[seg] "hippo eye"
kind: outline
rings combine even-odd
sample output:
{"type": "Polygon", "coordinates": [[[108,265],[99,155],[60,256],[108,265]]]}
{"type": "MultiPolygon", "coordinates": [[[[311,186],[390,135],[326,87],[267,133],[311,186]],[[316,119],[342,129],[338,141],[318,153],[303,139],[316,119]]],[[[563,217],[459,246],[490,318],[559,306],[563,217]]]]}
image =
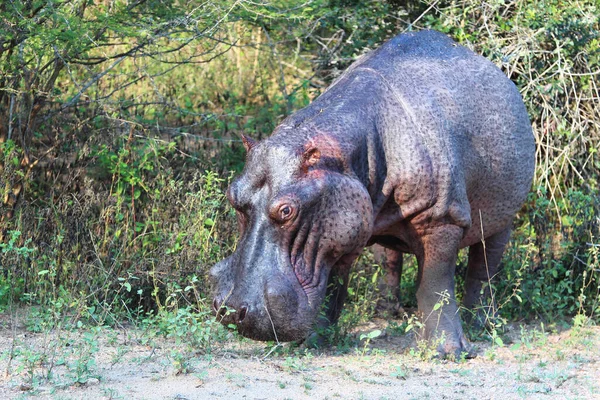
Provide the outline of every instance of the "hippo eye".
{"type": "Polygon", "coordinates": [[[291,218],[293,211],[292,207],[288,204],[283,204],[285,205],[280,206],[279,211],[280,221],[285,221],[291,218]]]}
{"type": "Polygon", "coordinates": [[[280,210],[282,218],[286,218],[290,216],[292,211],[291,208],[287,205],[283,206],[282,206],[280,210]]]}
{"type": "Polygon", "coordinates": [[[280,223],[282,223],[292,219],[295,214],[295,209],[293,205],[289,203],[283,203],[273,209],[270,213],[271,218],[275,220],[280,223]]]}

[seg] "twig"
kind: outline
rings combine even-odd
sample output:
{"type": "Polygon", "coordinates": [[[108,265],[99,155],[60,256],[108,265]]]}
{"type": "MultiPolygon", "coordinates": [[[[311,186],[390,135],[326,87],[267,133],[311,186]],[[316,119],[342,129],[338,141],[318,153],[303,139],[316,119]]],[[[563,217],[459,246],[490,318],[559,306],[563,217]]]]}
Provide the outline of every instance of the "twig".
{"type": "Polygon", "coordinates": [[[8,131],[7,137],[9,141],[10,140],[12,135],[13,115],[15,97],[14,92],[12,95],[11,93],[9,112],[8,131]]]}
{"type": "Polygon", "coordinates": [[[488,282],[488,286],[490,291],[491,305],[493,313],[495,314],[495,302],[493,289],[491,285],[491,280],[488,263],[485,239],[483,225],[483,221],[482,216],[481,209],[479,209],[480,222],[481,232],[481,241],[483,248],[484,261],[485,265],[488,282]]]}
{"type": "Polygon", "coordinates": [[[85,84],[79,92],[68,102],[62,106],[62,109],[65,109],[75,104],[86,90],[94,84],[120,63],[127,58],[127,54],[118,59],[105,70],[98,74],[85,84]]]}

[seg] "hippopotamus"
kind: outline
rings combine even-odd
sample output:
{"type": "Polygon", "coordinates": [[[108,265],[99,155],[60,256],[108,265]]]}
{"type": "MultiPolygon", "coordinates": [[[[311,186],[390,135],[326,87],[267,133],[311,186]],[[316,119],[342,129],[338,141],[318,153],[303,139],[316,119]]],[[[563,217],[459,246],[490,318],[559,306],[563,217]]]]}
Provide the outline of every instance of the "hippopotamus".
{"type": "Polygon", "coordinates": [[[247,151],[245,168],[229,187],[226,195],[237,214],[240,236],[234,253],[214,266],[209,273],[215,289],[213,307],[224,325],[235,324],[240,335],[257,340],[293,341],[302,339],[337,321],[345,299],[351,264],[365,247],[376,243],[384,247],[396,273],[402,253],[414,253],[418,262],[417,305],[423,324],[422,335],[436,345],[440,354],[458,356],[472,349],[464,334],[455,293],[455,267],[458,249],[469,247],[463,306],[469,310],[480,305],[491,307],[486,283],[497,273],[514,217],[528,196],[534,171],[535,147],[530,121],[519,91],[496,65],[435,30],[397,35],[377,49],[358,59],[309,105],[286,118],[267,139],[257,142],[243,135],[243,143],[247,151]]]}

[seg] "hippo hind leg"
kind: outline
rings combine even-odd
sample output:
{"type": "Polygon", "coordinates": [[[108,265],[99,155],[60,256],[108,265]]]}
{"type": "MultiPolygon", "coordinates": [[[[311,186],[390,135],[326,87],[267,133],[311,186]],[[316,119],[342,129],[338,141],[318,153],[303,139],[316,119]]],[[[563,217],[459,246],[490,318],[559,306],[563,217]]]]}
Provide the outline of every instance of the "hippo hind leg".
{"type": "Polygon", "coordinates": [[[397,317],[402,314],[400,286],[403,264],[403,253],[399,251],[391,249],[378,245],[373,245],[373,252],[376,262],[382,266],[384,275],[380,280],[379,287],[379,291],[381,296],[377,303],[376,310],[379,315],[386,317],[397,317]]]}
{"type": "Polygon", "coordinates": [[[493,319],[496,315],[496,307],[490,286],[490,281],[498,272],[503,253],[510,236],[511,229],[507,228],[470,247],[469,252],[465,290],[463,304],[468,310],[465,316],[468,323],[472,324],[477,329],[482,329],[486,323],[493,319]]]}
{"type": "Polygon", "coordinates": [[[416,255],[419,264],[417,298],[419,312],[423,320],[423,335],[425,339],[437,345],[437,349],[441,356],[449,356],[458,359],[464,352],[469,356],[472,349],[463,332],[455,296],[455,283],[454,276],[459,245],[463,235],[464,229],[454,225],[442,225],[428,231],[428,233],[421,237],[421,245],[416,255]]]}

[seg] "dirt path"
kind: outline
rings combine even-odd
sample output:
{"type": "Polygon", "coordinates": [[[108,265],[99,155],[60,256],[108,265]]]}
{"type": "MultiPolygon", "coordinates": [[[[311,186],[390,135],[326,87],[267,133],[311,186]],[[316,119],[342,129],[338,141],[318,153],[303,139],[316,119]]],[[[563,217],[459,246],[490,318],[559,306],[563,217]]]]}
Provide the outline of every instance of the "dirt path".
{"type": "MultiPolygon", "coordinates": [[[[269,349],[264,344],[234,339],[215,347],[209,355],[195,352],[172,340],[156,337],[148,339],[145,333],[133,328],[119,331],[105,329],[53,332],[46,334],[32,333],[19,326],[3,325],[0,331],[0,398],[75,399],[413,399],[512,399],[525,398],[600,399],[600,327],[571,328],[560,333],[544,333],[539,326],[510,326],[503,347],[493,347],[483,342],[478,343],[478,358],[459,363],[439,360],[422,361],[411,348],[411,339],[406,335],[398,336],[388,333],[375,339],[366,347],[361,344],[342,355],[332,350],[321,352],[286,348],[268,355],[269,349]]],[[[361,329],[366,332],[387,327],[386,321],[377,321],[361,329]]]]}

